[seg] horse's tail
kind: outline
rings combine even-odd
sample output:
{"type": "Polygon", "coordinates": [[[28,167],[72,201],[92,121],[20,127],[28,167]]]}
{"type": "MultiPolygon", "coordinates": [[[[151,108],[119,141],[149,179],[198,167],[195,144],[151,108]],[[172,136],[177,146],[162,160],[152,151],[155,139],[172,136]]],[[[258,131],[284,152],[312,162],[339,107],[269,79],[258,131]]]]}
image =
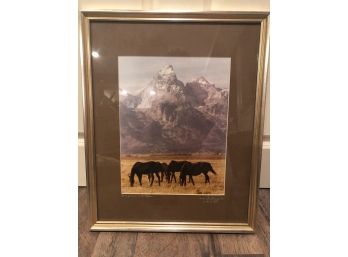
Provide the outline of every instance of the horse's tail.
{"type": "Polygon", "coordinates": [[[210,169],[213,174],[216,175],[217,175],[217,174],[214,169],[213,169],[211,165],[210,166],[211,169],[210,169]]]}

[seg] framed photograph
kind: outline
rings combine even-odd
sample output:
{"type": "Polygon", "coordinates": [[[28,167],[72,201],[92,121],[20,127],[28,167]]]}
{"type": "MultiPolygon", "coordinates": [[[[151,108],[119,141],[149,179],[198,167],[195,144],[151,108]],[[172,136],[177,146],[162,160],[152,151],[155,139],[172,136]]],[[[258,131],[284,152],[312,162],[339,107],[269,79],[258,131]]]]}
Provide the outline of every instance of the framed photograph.
{"type": "Polygon", "coordinates": [[[81,24],[83,56],[85,143],[91,226],[91,230],[129,231],[216,232],[253,232],[256,208],[262,144],[265,89],[268,63],[268,13],[200,12],[161,13],[157,12],[105,12],[83,11],[81,24]]]}

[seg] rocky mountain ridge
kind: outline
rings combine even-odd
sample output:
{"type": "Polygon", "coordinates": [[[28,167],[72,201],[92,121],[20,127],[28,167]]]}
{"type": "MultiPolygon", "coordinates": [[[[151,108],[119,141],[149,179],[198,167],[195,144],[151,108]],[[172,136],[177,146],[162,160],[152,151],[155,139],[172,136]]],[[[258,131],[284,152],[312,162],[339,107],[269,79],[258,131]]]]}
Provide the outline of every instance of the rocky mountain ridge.
{"type": "Polygon", "coordinates": [[[226,145],[227,115],[228,109],[228,90],[217,87],[202,76],[191,81],[185,84],[177,78],[176,74],[172,65],[166,65],[158,72],[153,77],[146,87],[138,95],[132,95],[121,89],[119,94],[120,114],[121,153],[126,154],[158,153],[169,154],[210,153],[224,153],[226,145]]]}

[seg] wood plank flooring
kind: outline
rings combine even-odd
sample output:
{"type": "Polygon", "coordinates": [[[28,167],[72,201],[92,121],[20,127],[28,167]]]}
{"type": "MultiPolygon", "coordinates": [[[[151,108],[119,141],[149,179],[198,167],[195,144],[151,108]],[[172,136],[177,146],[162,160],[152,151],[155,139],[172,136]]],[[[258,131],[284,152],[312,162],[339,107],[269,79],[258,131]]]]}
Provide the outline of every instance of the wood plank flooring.
{"type": "Polygon", "coordinates": [[[259,200],[255,234],[213,234],[167,233],[105,232],[90,232],[88,222],[87,189],[84,187],[79,187],[79,201],[78,242],[79,257],[162,257],[175,257],[173,256],[183,257],[266,257],[270,256],[269,250],[270,240],[270,210],[269,189],[259,189],[259,200]]]}

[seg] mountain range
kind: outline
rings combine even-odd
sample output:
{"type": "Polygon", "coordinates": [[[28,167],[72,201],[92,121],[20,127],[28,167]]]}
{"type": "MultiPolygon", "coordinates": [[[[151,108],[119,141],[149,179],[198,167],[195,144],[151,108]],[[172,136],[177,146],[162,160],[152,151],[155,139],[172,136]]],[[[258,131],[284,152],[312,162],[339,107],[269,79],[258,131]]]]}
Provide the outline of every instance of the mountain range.
{"type": "Polygon", "coordinates": [[[221,154],[225,153],[227,124],[228,98],[229,93],[227,89],[222,89],[209,82],[207,79],[202,76],[190,81],[185,84],[179,80],[172,65],[166,65],[158,72],[153,77],[143,90],[136,94],[131,94],[124,89],[120,89],[119,98],[120,127],[121,149],[121,154],[143,154],[147,153],[160,154],[183,154],[200,153],[221,154]]]}

